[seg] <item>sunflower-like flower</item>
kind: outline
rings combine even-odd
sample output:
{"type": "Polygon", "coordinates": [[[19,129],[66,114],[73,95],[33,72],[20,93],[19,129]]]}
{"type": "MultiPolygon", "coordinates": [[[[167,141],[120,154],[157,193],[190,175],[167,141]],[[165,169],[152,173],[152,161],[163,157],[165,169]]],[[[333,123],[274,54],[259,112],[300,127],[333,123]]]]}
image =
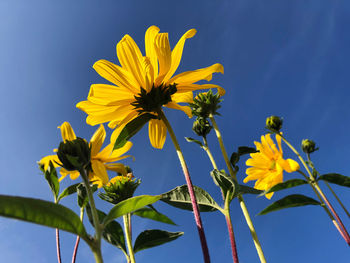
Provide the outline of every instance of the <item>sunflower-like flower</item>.
{"type": "MultiPolygon", "coordinates": [[[[130,157],[130,155],[123,155],[132,147],[132,143],[128,142],[121,148],[112,152],[113,148],[113,144],[108,144],[102,151],[101,148],[106,136],[106,133],[103,125],[101,125],[96,131],[91,138],[89,145],[91,150],[91,165],[92,171],[89,172],[89,180],[97,184],[101,187],[109,182],[109,178],[106,170],[114,171],[123,175],[127,174],[126,168],[123,164],[115,162],[125,158],[130,157]]],[[[72,141],[77,138],[71,126],[68,122],[64,122],[60,127],[62,138],[64,142],[68,141],[72,141]]],[[[60,161],[57,155],[50,155],[43,158],[39,161],[39,165],[44,165],[44,170],[48,170],[50,160],[56,168],[60,166],[60,161]]],[[[77,179],[80,175],[78,171],[68,171],[62,167],[59,174],[63,175],[59,178],[59,182],[69,174],[72,180],[77,179]]],[[[57,152],[56,148],[53,152],[57,152]]]]}
{"type": "Polygon", "coordinates": [[[195,28],[184,33],[172,51],[169,42],[168,33],[159,33],[160,29],[155,26],[150,26],[146,32],[145,37],[145,57],[141,52],[138,46],[129,35],[125,35],[117,45],[117,54],[121,67],[106,60],[98,60],[93,67],[102,77],[115,85],[99,84],[92,84],[87,100],[78,103],[77,107],[88,114],[87,123],[93,125],[109,122],[108,126],[112,129],[116,128],[112,135],[111,142],[115,140],[125,125],[140,115],[146,113],[152,113],[156,118],[149,120],[149,136],[152,146],[159,149],[163,147],[166,137],[167,130],[164,123],[160,119],[157,112],[161,111],[162,106],[184,111],[190,117],[192,116],[191,109],[187,106],[182,106],[177,103],[191,103],[193,99],[193,91],[203,89],[217,88],[220,95],[224,95],[224,89],[217,85],[209,84],[194,84],[201,80],[211,81],[213,73],[218,72],[223,73],[223,66],[219,64],[196,70],[184,72],[173,76],[180,63],[184,45],[186,40],[193,37],[196,33],[195,28]]]}
{"type": "MultiPolygon", "coordinates": [[[[257,180],[255,184],[254,188],[261,190],[267,190],[279,183],[283,182],[283,171],[290,173],[299,170],[300,168],[299,164],[295,161],[291,159],[283,159],[283,154],[281,144],[281,136],[276,133],[276,140],[278,145],[278,149],[272,139],[270,134],[266,134],[265,136],[261,136],[261,142],[254,142],[256,147],[259,152],[250,154],[251,158],[246,161],[246,166],[253,166],[246,169],[246,173],[248,176],[244,179],[244,183],[253,180],[257,180]]],[[[266,194],[266,196],[269,200],[272,197],[273,193],[266,194]]]]}

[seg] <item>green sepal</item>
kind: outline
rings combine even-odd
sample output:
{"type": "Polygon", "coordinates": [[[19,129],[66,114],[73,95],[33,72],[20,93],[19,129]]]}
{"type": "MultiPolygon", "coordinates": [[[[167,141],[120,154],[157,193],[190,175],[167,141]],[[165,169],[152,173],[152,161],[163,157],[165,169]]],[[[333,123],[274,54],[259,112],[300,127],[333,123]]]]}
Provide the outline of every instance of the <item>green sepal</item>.
{"type": "Polygon", "coordinates": [[[138,217],[147,218],[156,221],[173,225],[176,225],[172,220],[165,215],[157,211],[157,210],[145,207],[142,208],[137,210],[133,212],[133,215],[140,216],[138,217]]]}
{"type": "Polygon", "coordinates": [[[172,241],[176,239],[184,234],[183,232],[170,232],[162,230],[154,229],[150,230],[146,230],[140,233],[136,239],[134,245],[134,253],[136,253],[142,250],[150,248],[161,245],[168,242],[172,241]]]}
{"type": "Polygon", "coordinates": [[[225,171],[224,170],[220,170],[214,169],[214,170],[210,172],[211,177],[212,177],[215,184],[221,188],[224,197],[229,199],[228,202],[230,203],[233,199],[234,198],[237,187],[237,183],[231,176],[227,175],[225,171]]]}
{"type": "Polygon", "coordinates": [[[262,193],[261,195],[264,195],[270,193],[279,191],[290,188],[295,187],[301,185],[307,184],[308,182],[302,179],[293,179],[277,184],[271,188],[267,190],[268,191],[262,193]]]}
{"type": "Polygon", "coordinates": [[[259,215],[263,215],[271,212],[276,211],[287,208],[303,206],[310,205],[321,205],[321,203],[309,197],[302,195],[297,194],[293,195],[289,195],[275,202],[267,207],[258,214],[259,215]]]}
{"type": "Polygon", "coordinates": [[[150,195],[140,195],[142,196],[138,196],[127,199],[117,204],[113,207],[105,218],[104,217],[103,224],[105,225],[107,224],[111,221],[126,214],[131,213],[143,207],[154,203],[161,199],[161,195],[152,196],[150,195]]]}
{"type": "Polygon", "coordinates": [[[190,137],[186,137],[184,138],[188,141],[186,142],[193,142],[197,144],[201,147],[203,147],[203,145],[200,141],[190,137]]]}
{"type": "Polygon", "coordinates": [[[345,176],[340,174],[334,173],[328,173],[330,174],[325,174],[320,176],[317,180],[322,180],[331,183],[346,187],[350,187],[350,177],[345,176]]]}
{"type": "Polygon", "coordinates": [[[77,188],[80,183],[79,183],[72,185],[64,189],[60,195],[58,196],[57,201],[58,202],[65,197],[75,193],[77,192],[77,188]]]}
{"type": "MultiPolygon", "coordinates": [[[[109,243],[115,246],[120,249],[126,254],[128,254],[127,253],[124,234],[122,226],[116,221],[112,219],[104,228],[102,234],[103,238],[109,243]]],[[[92,226],[94,226],[93,221],[92,215],[91,208],[88,204],[86,207],[86,211],[90,222],[92,226]]],[[[99,222],[102,222],[106,216],[107,215],[103,212],[97,209],[98,219],[99,217],[99,222]]]]}
{"type": "Polygon", "coordinates": [[[0,195],[0,216],[11,218],[46,226],[63,230],[78,235],[87,242],[90,242],[84,226],[81,221],[78,215],[68,208],[62,205],[38,199],[0,195]]]}
{"type": "Polygon", "coordinates": [[[131,121],[127,124],[125,126],[121,132],[120,133],[114,144],[113,150],[119,149],[125,145],[129,139],[133,137],[147,122],[155,118],[155,116],[149,113],[145,113],[141,115],[140,115],[131,121]]]}
{"type": "MultiPolygon", "coordinates": [[[[161,195],[161,201],[162,201],[172,206],[182,209],[192,211],[192,204],[190,196],[188,190],[187,185],[183,185],[177,187],[173,189],[168,192],[161,195]]],[[[199,210],[202,212],[212,212],[217,210],[221,208],[210,195],[206,191],[199,187],[193,186],[198,206],[199,210]]]]}
{"type": "Polygon", "coordinates": [[[57,172],[52,162],[50,160],[48,169],[45,171],[42,165],[40,165],[40,168],[44,175],[54,196],[55,200],[57,200],[57,198],[59,191],[59,183],[58,179],[57,172]]]}

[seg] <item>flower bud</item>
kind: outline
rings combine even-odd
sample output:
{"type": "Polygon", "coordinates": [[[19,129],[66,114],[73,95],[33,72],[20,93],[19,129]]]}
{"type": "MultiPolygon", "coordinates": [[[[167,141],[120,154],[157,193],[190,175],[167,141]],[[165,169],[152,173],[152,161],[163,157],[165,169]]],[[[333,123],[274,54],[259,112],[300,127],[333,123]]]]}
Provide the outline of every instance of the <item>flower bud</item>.
{"type": "Polygon", "coordinates": [[[314,141],[308,139],[304,139],[303,141],[302,139],[302,143],[301,146],[304,153],[309,154],[319,149],[315,147],[317,146],[316,145],[314,141]]]}
{"type": "Polygon", "coordinates": [[[78,137],[72,141],[66,140],[65,142],[61,142],[58,148],[57,155],[59,160],[62,164],[62,167],[69,171],[79,170],[88,167],[90,163],[91,151],[88,142],[84,139],[78,137]]]}
{"type": "Polygon", "coordinates": [[[99,193],[99,197],[104,200],[113,204],[116,204],[122,201],[132,197],[135,191],[141,182],[141,181],[136,179],[132,179],[132,173],[128,173],[125,177],[124,175],[119,175],[111,179],[110,181],[107,185],[103,186],[105,193],[99,193]]]}
{"type": "Polygon", "coordinates": [[[198,136],[206,137],[207,133],[208,135],[212,128],[212,127],[208,121],[207,119],[204,119],[200,117],[196,120],[194,121],[192,129],[198,136]]]}
{"type": "Polygon", "coordinates": [[[190,106],[192,110],[192,114],[196,116],[201,118],[206,119],[208,118],[210,114],[215,115],[220,115],[217,111],[221,106],[218,104],[222,101],[219,94],[213,94],[212,90],[207,91],[209,92],[199,94],[194,98],[193,103],[189,103],[190,106]]]}
{"type": "Polygon", "coordinates": [[[271,116],[266,119],[266,128],[275,132],[279,132],[281,130],[283,122],[283,119],[277,116],[271,116]]]}

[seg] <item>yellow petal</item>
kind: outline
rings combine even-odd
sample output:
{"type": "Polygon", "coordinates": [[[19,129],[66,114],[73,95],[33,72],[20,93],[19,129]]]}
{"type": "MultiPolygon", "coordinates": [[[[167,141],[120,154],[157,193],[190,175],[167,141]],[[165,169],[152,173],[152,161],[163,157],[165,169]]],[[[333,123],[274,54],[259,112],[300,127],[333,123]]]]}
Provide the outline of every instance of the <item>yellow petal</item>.
{"type": "Polygon", "coordinates": [[[74,180],[78,178],[80,174],[78,171],[67,171],[66,169],[62,168],[60,170],[60,174],[63,176],[58,180],[60,181],[64,179],[67,175],[70,175],[71,180],[74,180]]]}
{"type": "Polygon", "coordinates": [[[183,84],[191,84],[197,82],[201,80],[205,80],[210,81],[212,78],[212,74],[217,72],[224,73],[224,69],[222,65],[218,63],[211,66],[204,68],[192,71],[189,71],[181,73],[175,76],[168,81],[168,83],[176,83],[180,85],[183,84]]]}
{"type": "Polygon", "coordinates": [[[114,162],[119,160],[122,159],[122,155],[129,151],[133,144],[131,144],[133,143],[129,141],[122,147],[118,149],[114,150],[113,151],[114,143],[112,143],[106,146],[96,157],[97,158],[103,162],[105,163],[114,162]]]}
{"type": "Polygon", "coordinates": [[[280,159],[279,161],[278,159],[278,162],[286,172],[290,173],[296,171],[300,169],[300,167],[298,163],[298,162],[295,161],[291,159],[287,159],[287,160],[280,159]]]}
{"type": "Polygon", "coordinates": [[[145,46],[146,56],[149,57],[151,63],[153,68],[153,79],[155,79],[158,75],[158,63],[157,56],[154,45],[156,35],[157,35],[160,30],[159,28],[155,26],[152,26],[148,28],[145,35],[145,46]]]}
{"type": "Polygon", "coordinates": [[[282,155],[283,153],[281,143],[282,137],[280,135],[276,134],[276,140],[278,144],[280,154],[282,155]]]}
{"type": "Polygon", "coordinates": [[[103,163],[97,160],[91,160],[91,164],[93,172],[90,176],[89,174],[89,179],[92,181],[97,178],[99,178],[99,179],[103,185],[107,184],[109,180],[108,176],[107,171],[103,163]]]}
{"type": "Polygon", "coordinates": [[[54,167],[59,167],[59,164],[57,163],[61,163],[60,162],[57,155],[50,155],[45,157],[44,157],[38,162],[40,165],[44,165],[44,170],[46,171],[48,170],[50,161],[51,161],[54,167]]]}
{"type": "Polygon", "coordinates": [[[154,72],[153,67],[149,58],[144,56],[142,65],[145,78],[144,79],[145,85],[144,87],[148,93],[152,88],[154,83],[154,72]]]}
{"type": "Polygon", "coordinates": [[[161,149],[162,149],[166,139],[166,135],[167,131],[166,127],[162,120],[154,119],[153,119],[149,121],[149,136],[151,144],[154,148],[161,149]]]}
{"type": "Polygon", "coordinates": [[[171,78],[176,71],[180,63],[183,51],[183,48],[186,40],[193,37],[196,33],[197,31],[194,29],[190,29],[182,36],[176,45],[171,53],[171,66],[163,81],[166,82],[171,78]]]}
{"type": "Polygon", "coordinates": [[[111,128],[114,128],[117,124],[118,126],[112,133],[110,142],[113,143],[115,142],[118,137],[120,133],[123,129],[127,123],[128,123],[138,116],[138,112],[134,110],[133,110],[121,120],[112,121],[108,126],[111,128]]]}
{"type": "Polygon", "coordinates": [[[138,85],[138,87],[145,87],[144,77],[142,64],[143,62],[142,55],[137,45],[134,41],[129,35],[125,35],[122,39],[117,45],[117,54],[119,61],[124,69],[125,69],[132,74],[138,85]]]}
{"type": "Polygon", "coordinates": [[[111,85],[103,84],[95,84],[91,85],[90,90],[88,97],[88,101],[89,101],[95,104],[103,105],[118,106],[133,103],[131,102],[135,101],[134,94],[127,89],[123,87],[119,87],[111,85]]]}
{"type": "MultiPolygon", "coordinates": [[[[119,173],[123,175],[126,175],[127,173],[124,165],[120,163],[115,163],[111,164],[106,164],[106,169],[109,170],[119,173]]],[[[110,180],[110,182],[114,183],[113,182],[117,179],[114,179],[115,177],[110,180]]]]}
{"type": "Polygon", "coordinates": [[[106,60],[98,60],[93,66],[97,73],[101,76],[107,80],[120,87],[123,87],[129,89],[132,93],[136,94],[140,91],[140,87],[134,78],[131,73],[121,67],[114,64],[106,60]]]}
{"type": "Polygon", "coordinates": [[[190,92],[180,93],[176,93],[171,96],[172,101],[176,103],[192,103],[193,101],[193,94],[190,90],[190,92]]]}
{"type": "Polygon", "coordinates": [[[68,140],[69,141],[75,140],[76,139],[76,135],[75,135],[74,131],[71,126],[68,122],[65,122],[60,126],[57,127],[60,128],[61,132],[62,138],[64,141],[64,142],[68,140]]]}
{"type": "Polygon", "coordinates": [[[170,68],[171,64],[171,51],[168,37],[168,33],[160,33],[156,35],[154,46],[155,44],[155,49],[159,63],[159,73],[157,79],[155,80],[156,86],[160,85],[162,83],[165,76],[168,72],[170,68]]]}
{"type": "Polygon", "coordinates": [[[170,102],[163,106],[170,108],[180,110],[184,112],[188,115],[189,118],[192,118],[192,112],[190,107],[186,106],[182,106],[177,104],[178,103],[172,102],[170,102]]]}
{"type": "Polygon", "coordinates": [[[220,96],[223,96],[225,94],[225,90],[221,87],[217,85],[211,84],[201,84],[203,85],[197,84],[179,84],[175,87],[177,87],[177,93],[179,93],[191,91],[206,89],[217,89],[218,92],[220,96]]]}
{"type": "Polygon", "coordinates": [[[103,125],[101,124],[100,126],[95,132],[90,140],[91,153],[91,157],[92,157],[96,156],[99,152],[105,139],[106,135],[106,133],[103,125]]]}

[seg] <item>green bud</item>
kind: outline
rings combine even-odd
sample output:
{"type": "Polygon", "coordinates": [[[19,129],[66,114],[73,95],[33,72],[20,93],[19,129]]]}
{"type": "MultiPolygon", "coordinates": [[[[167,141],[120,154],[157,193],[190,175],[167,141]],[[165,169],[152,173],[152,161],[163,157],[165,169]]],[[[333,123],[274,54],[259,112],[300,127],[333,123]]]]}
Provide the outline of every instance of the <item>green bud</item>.
{"type": "Polygon", "coordinates": [[[266,119],[266,128],[275,132],[279,132],[281,130],[283,122],[283,119],[277,116],[271,116],[266,119]]]}
{"type": "Polygon", "coordinates": [[[218,104],[222,101],[219,94],[213,94],[212,90],[211,89],[206,93],[201,93],[196,96],[193,101],[193,103],[189,103],[190,106],[192,110],[193,115],[206,119],[208,118],[210,114],[215,115],[220,115],[217,111],[221,106],[218,104]]]}
{"type": "Polygon", "coordinates": [[[126,176],[117,176],[112,179],[109,184],[103,186],[105,193],[100,193],[98,194],[100,198],[104,200],[113,204],[116,204],[122,201],[132,197],[135,191],[141,182],[139,179],[132,179],[132,174],[130,173],[126,176]]]}
{"type": "Polygon", "coordinates": [[[303,141],[302,139],[302,143],[301,146],[304,153],[309,154],[319,149],[317,148],[316,147],[316,143],[313,141],[308,139],[304,139],[303,141]]]}
{"type": "Polygon", "coordinates": [[[86,168],[90,165],[91,151],[88,142],[84,139],[77,137],[77,139],[70,141],[61,142],[58,148],[57,155],[62,165],[62,167],[69,171],[78,170],[86,168]]]}
{"type": "Polygon", "coordinates": [[[207,119],[204,119],[200,117],[194,121],[192,129],[198,136],[206,137],[207,133],[208,135],[210,131],[211,131],[212,127],[208,121],[207,119]]]}

